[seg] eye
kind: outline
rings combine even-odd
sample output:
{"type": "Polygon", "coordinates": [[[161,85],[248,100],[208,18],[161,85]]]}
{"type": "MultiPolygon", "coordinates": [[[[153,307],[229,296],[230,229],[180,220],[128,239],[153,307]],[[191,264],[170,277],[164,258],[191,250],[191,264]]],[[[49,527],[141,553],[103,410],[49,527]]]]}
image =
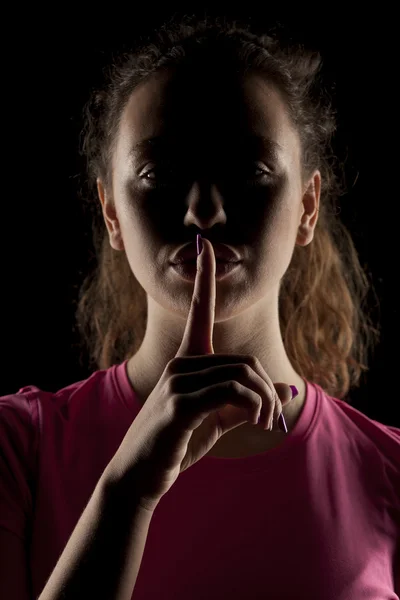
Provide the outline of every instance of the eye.
{"type": "MultiPolygon", "coordinates": [[[[156,187],[162,187],[167,185],[171,185],[174,178],[178,178],[179,174],[178,170],[172,167],[157,167],[150,169],[144,173],[142,177],[147,183],[156,187]]],[[[259,185],[262,181],[271,176],[269,171],[263,168],[251,166],[250,168],[246,168],[244,172],[240,176],[240,169],[238,172],[240,177],[241,177],[251,185],[259,185]]],[[[238,177],[237,173],[230,174],[226,174],[227,179],[238,177]]],[[[184,172],[181,171],[183,177],[185,177],[184,172]]]]}
{"type": "Polygon", "coordinates": [[[259,173],[260,174],[256,177],[265,176],[269,176],[269,172],[266,170],[259,167],[256,167],[254,170],[254,174],[257,170],[259,173]]]}
{"type": "Polygon", "coordinates": [[[155,167],[145,172],[142,177],[148,184],[153,185],[157,187],[161,187],[170,184],[172,179],[176,175],[174,168],[164,167],[155,167]]]}
{"type": "Polygon", "coordinates": [[[162,169],[154,168],[149,170],[142,176],[147,180],[151,180],[155,178],[149,177],[148,176],[153,174],[154,176],[154,172],[157,172],[161,170],[162,169]]]}
{"type": "Polygon", "coordinates": [[[248,185],[252,186],[261,185],[266,182],[270,180],[271,175],[269,171],[263,168],[259,167],[251,167],[246,173],[245,179],[248,185]]]}

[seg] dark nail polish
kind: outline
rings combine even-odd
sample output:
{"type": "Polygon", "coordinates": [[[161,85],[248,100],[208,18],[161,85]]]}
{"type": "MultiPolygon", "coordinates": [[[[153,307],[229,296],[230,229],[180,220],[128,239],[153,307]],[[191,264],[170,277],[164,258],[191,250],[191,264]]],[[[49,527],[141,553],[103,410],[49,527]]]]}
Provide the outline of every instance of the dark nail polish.
{"type": "Polygon", "coordinates": [[[288,433],[288,432],[285,420],[283,414],[284,413],[281,413],[278,418],[278,425],[280,430],[286,433],[288,433]]]}
{"type": "Polygon", "coordinates": [[[203,247],[203,245],[202,238],[200,234],[197,234],[197,239],[196,237],[197,245],[197,254],[200,255],[202,251],[203,247]]]}
{"type": "Polygon", "coordinates": [[[292,385],[288,386],[291,388],[292,392],[292,399],[294,399],[299,393],[299,392],[296,387],[297,386],[292,385]]]}

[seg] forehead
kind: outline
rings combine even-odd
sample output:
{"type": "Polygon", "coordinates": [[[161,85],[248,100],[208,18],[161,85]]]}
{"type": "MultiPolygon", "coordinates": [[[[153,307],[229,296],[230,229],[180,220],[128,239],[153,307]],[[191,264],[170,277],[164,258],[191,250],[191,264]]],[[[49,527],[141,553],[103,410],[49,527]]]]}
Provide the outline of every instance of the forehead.
{"type": "Polygon", "coordinates": [[[178,73],[169,69],[153,74],[135,88],[122,114],[118,139],[118,154],[131,155],[140,155],[153,148],[152,143],[145,141],[160,137],[178,144],[196,145],[209,144],[218,145],[220,140],[242,141],[262,145],[275,154],[294,153],[298,151],[299,142],[297,134],[292,126],[282,98],[275,86],[256,74],[248,74],[244,76],[221,74],[215,76],[208,74],[201,75],[178,73]]]}

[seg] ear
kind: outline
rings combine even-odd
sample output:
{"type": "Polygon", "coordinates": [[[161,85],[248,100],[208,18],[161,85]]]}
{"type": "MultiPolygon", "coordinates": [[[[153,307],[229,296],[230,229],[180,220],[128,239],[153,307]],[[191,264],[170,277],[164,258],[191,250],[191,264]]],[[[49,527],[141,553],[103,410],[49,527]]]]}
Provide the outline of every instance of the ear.
{"type": "Polygon", "coordinates": [[[96,180],[97,185],[97,189],[99,197],[101,203],[103,208],[104,208],[105,198],[105,191],[104,186],[102,180],[98,177],[96,180]]]}
{"type": "Polygon", "coordinates": [[[124,250],[124,244],[122,238],[120,226],[114,202],[111,198],[108,197],[106,189],[101,179],[98,177],[96,181],[97,185],[97,189],[102,209],[103,217],[108,231],[111,247],[116,250],[124,250]]]}
{"type": "Polygon", "coordinates": [[[317,223],[320,203],[321,183],[321,174],[319,170],[316,170],[306,184],[300,207],[300,221],[296,243],[301,246],[305,246],[312,242],[314,231],[317,223]]]}

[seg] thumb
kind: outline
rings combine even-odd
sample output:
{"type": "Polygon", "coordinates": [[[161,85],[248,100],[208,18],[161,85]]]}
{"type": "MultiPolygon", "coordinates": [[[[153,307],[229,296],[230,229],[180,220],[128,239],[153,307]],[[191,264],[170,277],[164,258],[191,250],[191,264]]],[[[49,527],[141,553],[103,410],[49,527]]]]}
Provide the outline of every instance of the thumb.
{"type": "Polygon", "coordinates": [[[293,398],[297,396],[299,392],[298,391],[295,385],[291,386],[287,384],[282,382],[277,383],[273,383],[274,387],[281,402],[282,406],[287,405],[293,398]]]}
{"type": "Polygon", "coordinates": [[[275,427],[278,427],[281,431],[288,432],[287,426],[285,420],[283,413],[283,407],[287,406],[292,400],[292,399],[298,395],[298,391],[295,385],[291,386],[285,383],[279,382],[277,383],[273,383],[275,389],[279,400],[275,402],[273,422],[274,424],[274,430],[278,430],[275,427]],[[279,407],[279,401],[281,405],[279,407]]]}

